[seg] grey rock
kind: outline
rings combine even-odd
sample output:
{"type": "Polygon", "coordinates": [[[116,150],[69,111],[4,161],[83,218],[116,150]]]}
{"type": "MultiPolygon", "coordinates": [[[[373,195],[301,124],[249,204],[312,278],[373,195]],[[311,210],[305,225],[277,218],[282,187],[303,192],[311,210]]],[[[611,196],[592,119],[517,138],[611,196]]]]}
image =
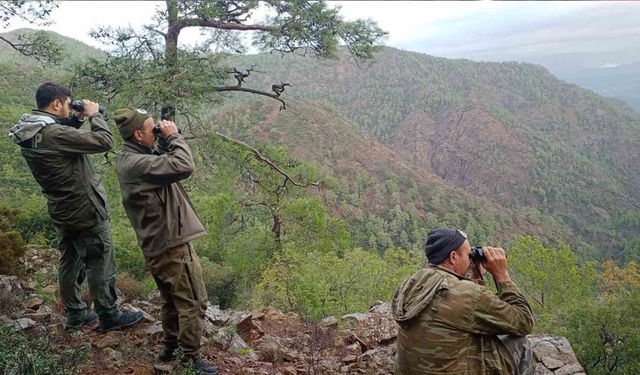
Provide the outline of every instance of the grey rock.
{"type": "Polygon", "coordinates": [[[33,320],[28,318],[20,318],[13,321],[9,324],[12,328],[16,332],[25,330],[30,328],[36,326],[37,323],[33,320]]]}
{"type": "Polygon", "coordinates": [[[541,363],[537,363],[535,368],[534,375],[553,375],[553,372],[547,368],[541,363]]]}
{"type": "Polygon", "coordinates": [[[360,323],[361,322],[366,322],[368,319],[369,315],[366,313],[354,313],[350,314],[347,314],[343,316],[342,315],[342,319],[352,322],[360,323]]]}
{"type": "Polygon", "coordinates": [[[551,370],[554,370],[559,368],[565,365],[565,363],[559,360],[552,357],[547,356],[547,357],[542,358],[541,362],[545,365],[545,367],[551,370]]]}
{"type": "Polygon", "coordinates": [[[554,372],[554,375],[572,375],[585,372],[584,371],[584,370],[579,364],[575,363],[576,364],[568,364],[560,368],[554,372]]]}
{"type": "Polygon", "coordinates": [[[161,323],[156,323],[150,326],[145,329],[145,333],[151,336],[162,334],[163,330],[161,323]]]}
{"type": "Polygon", "coordinates": [[[338,321],[336,317],[332,316],[330,316],[321,320],[320,325],[324,327],[334,327],[338,325],[338,321]]]}
{"type": "Polygon", "coordinates": [[[369,309],[368,312],[372,313],[387,314],[391,314],[391,303],[389,302],[376,301],[369,309]]]}

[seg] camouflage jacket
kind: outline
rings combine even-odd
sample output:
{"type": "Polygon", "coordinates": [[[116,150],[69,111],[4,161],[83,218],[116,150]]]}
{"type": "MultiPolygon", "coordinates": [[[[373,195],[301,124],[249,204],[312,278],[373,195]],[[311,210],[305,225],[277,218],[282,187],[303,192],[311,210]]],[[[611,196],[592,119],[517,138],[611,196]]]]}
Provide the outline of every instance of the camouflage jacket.
{"type": "Polygon", "coordinates": [[[394,318],[399,325],[396,366],[396,375],[439,374],[455,375],[496,374],[516,374],[512,358],[496,335],[503,334],[522,336],[529,334],[533,327],[533,315],[527,301],[513,282],[498,283],[497,295],[485,287],[443,268],[430,264],[403,282],[393,297],[392,306],[394,318]]]}
{"type": "Polygon", "coordinates": [[[90,227],[109,217],[106,192],[101,183],[102,178],[94,169],[88,154],[107,152],[113,148],[114,139],[108,128],[107,123],[99,113],[88,118],[92,131],[83,130],[60,124],[57,117],[46,112],[34,110],[32,114],[24,114],[19,121],[10,131],[9,135],[13,142],[21,146],[21,152],[48,202],[48,210],[53,222],[61,228],[78,229],[90,227]]]}
{"type": "Polygon", "coordinates": [[[194,170],[194,164],[191,152],[183,136],[177,133],[165,139],[159,138],[155,151],[143,145],[126,140],[115,164],[122,194],[122,201],[127,215],[136,233],[138,242],[146,258],[155,257],[174,247],[184,244],[196,238],[206,235],[206,230],[201,223],[189,198],[179,181],[188,178],[194,170]]]}

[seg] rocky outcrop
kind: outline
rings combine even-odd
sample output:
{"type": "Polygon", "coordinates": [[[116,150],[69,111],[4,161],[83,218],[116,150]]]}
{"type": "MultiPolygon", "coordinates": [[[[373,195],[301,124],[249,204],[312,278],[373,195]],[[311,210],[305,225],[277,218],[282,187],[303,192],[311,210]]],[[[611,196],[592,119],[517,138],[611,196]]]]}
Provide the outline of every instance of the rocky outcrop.
{"type": "MultiPolygon", "coordinates": [[[[269,307],[256,311],[223,310],[209,303],[205,316],[204,355],[227,374],[284,375],[345,374],[392,374],[396,352],[397,326],[391,315],[390,304],[378,301],[366,312],[348,314],[340,317],[328,317],[318,322],[307,321],[293,313],[285,313],[269,307]]],[[[176,364],[159,363],[155,359],[162,347],[162,329],[160,321],[160,297],[156,292],[149,300],[133,301],[121,304],[120,308],[130,311],[141,310],[145,316],[143,323],[122,331],[101,333],[96,326],[84,328],[72,339],[91,343],[91,356],[79,373],[98,373],[107,369],[112,374],[145,374],[174,372],[176,364]]],[[[64,319],[56,310],[61,306],[48,306],[45,297],[36,294],[33,286],[25,279],[0,275],[0,296],[13,301],[11,312],[0,311],[0,323],[10,326],[14,331],[37,335],[43,332],[62,332],[64,319]]],[[[536,363],[535,375],[580,375],[585,373],[566,338],[544,335],[529,335],[536,363]]]]}

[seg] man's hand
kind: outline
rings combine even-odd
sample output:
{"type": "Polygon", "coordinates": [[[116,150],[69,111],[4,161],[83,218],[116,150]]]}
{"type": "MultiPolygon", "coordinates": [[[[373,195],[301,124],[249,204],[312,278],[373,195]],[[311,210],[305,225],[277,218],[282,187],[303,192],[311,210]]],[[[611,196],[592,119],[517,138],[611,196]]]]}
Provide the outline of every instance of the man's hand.
{"type": "Polygon", "coordinates": [[[176,124],[174,122],[166,120],[162,120],[159,122],[160,130],[160,136],[165,139],[169,137],[169,136],[178,132],[176,124]]]}
{"type": "Polygon", "coordinates": [[[82,114],[80,115],[88,117],[93,115],[94,114],[99,112],[99,104],[88,100],[83,100],[84,106],[84,111],[80,113],[82,114]]]}
{"type": "Polygon", "coordinates": [[[494,248],[485,246],[483,249],[486,260],[487,261],[483,263],[483,267],[492,275],[497,283],[511,281],[507,268],[507,261],[506,257],[505,252],[502,248],[494,248]]]}

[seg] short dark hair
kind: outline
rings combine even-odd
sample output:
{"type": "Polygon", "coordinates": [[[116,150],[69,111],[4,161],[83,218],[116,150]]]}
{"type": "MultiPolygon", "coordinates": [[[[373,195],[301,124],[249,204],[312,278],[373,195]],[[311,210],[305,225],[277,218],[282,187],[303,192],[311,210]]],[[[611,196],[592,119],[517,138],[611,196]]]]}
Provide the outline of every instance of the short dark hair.
{"type": "Polygon", "coordinates": [[[37,90],[35,96],[38,109],[44,109],[57,99],[63,102],[69,97],[71,97],[71,90],[67,87],[61,84],[52,81],[48,81],[40,85],[37,90]]]}

